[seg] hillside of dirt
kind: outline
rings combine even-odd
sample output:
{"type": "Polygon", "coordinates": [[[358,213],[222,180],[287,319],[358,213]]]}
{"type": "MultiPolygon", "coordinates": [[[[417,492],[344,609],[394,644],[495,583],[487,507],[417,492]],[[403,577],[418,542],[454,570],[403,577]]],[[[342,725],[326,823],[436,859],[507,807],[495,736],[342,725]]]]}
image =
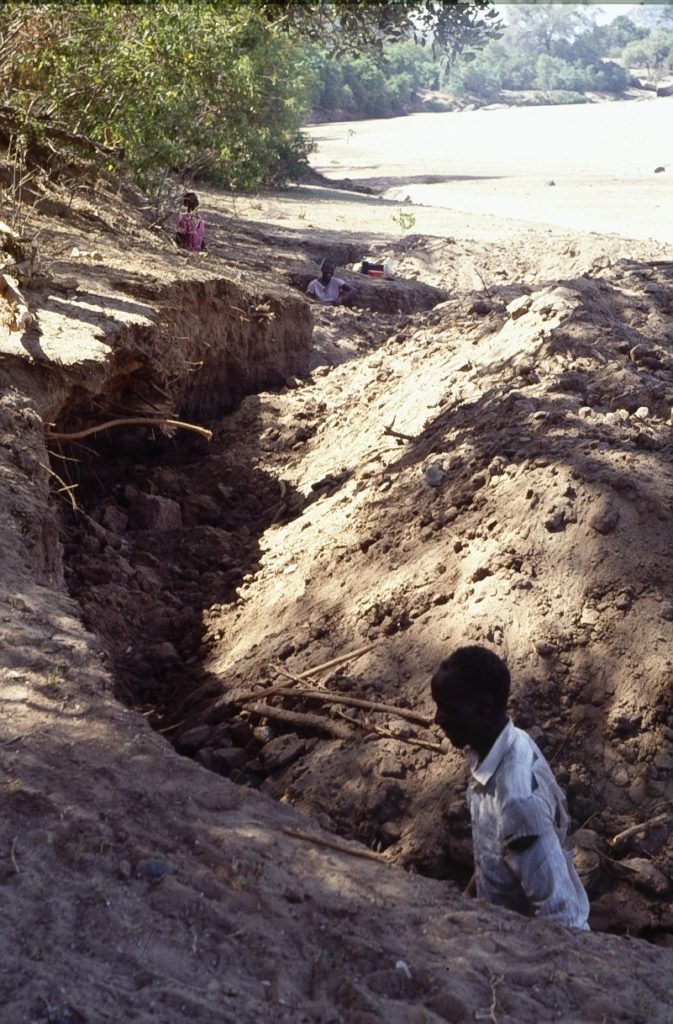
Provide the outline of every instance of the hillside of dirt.
{"type": "Polygon", "coordinates": [[[673,856],[671,445],[673,394],[673,265],[659,243],[548,229],[436,210],[428,234],[405,234],[389,222],[399,204],[317,185],[252,199],[202,192],[210,243],[206,254],[179,253],[168,230],[153,227],[142,197],[97,183],[66,199],[53,181],[5,243],[5,272],[15,275],[35,320],[19,331],[7,305],[0,337],[0,630],[3,796],[0,872],[6,923],[1,941],[0,1019],[29,1024],[92,1024],[121,1021],[414,1022],[671,1021],[673,856]],[[513,716],[543,747],[569,796],[580,870],[592,900],[591,935],[521,918],[460,895],[472,867],[464,765],[433,727],[428,676],[442,657],[466,641],[487,644],[508,659],[514,680],[513,716]],[[302,292],[328,251],[359,295],[356,309],[312,307],[302,292]],[[395,281],[366,279],[350,268],[364,256],[396,260],[395,281]]]}

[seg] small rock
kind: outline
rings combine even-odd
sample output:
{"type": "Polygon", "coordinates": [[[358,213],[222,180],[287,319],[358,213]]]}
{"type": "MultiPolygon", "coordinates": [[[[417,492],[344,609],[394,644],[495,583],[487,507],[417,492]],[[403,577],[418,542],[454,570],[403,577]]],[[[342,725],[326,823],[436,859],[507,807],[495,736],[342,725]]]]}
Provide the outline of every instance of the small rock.
{"type": "Polygon", "coordinates": [[[654,170],[654,174],[666,172],[665,171],[665,166],[661,165],[658,165],[654,170]]]}
{"type": "Polygon", "coordinates": [[[665,771],[669,771],[673,770],[673,757],[671,754],[664,752],[660,752],[655,755],[653,762],[656,768],[665,771]]]}
{"type": "Polygon", "coordinates": [[[191,750],[195,751],[205,744],[209,737],[210,733],[210,727],[206,725],[191,728],[180,734],[177,738],[176,745],[179,749],[187,752],[191,750]]]}
{"type": "Polygon", "coordinates": [[[616,768],[612,776],[612,780],[615,785],[621,788],[629,785],[631,780],[628,773],[624,767],[622,766],[616,768]]]}
{"type": "Polygon", "coordinates": [[[620,518],[620,514],[618,509],[613,502],[608,499],[603,499],[599,501],[597,506],[589,518],[589,526],[598,533],[605,535],[613,531],[616,527],[620,518]]]}
{"type": "Polygon", "coordinates": [[[523,296],[514,300],[507,305],[506,309],[512,319],[515,320],[526,314],[532,305],[532,300],[530,296],[523,296]]]}
{"type": "Polygon", "coordinates": [[[271,772],[280,770],[292,763],[306,752],[306,742],[294,733],[290,733],[271,739],[262,749],[260,757],[266,771],[271,772]]]}
{"type": "Polygon", "coordinates": [[[118,866],[118,875],[121,880],[128,881],[131,877],[132,871],[130,862],[126,859],[122,859],[118,866]]]}
{"type": "Polygon", "coordinates": [[[472,311],[477,315],[484,316],[488,314],[491,310],[491,305],[487,302],[483,300],[476,300],[472,306],[472,311]]]}
{"type": "Polygon", "coordinates": [[[649,414],[649,407],[642,406],[635,410],[634,416],[640,420],[644,420],[648,418],[649,414]]]}
{"type": "Polygon", "coordinates": [[[661,607],[660,612],[660,616],[665,620],[669,621],[673,621],[673,604],[669,602],[664,602],[661,607]]]}
{"type": "Polygon", "coordinates": [[[535,642],[535,648],[537,652],[541,657],[545,658],[550,657],[553,653],[553,647],[548,643],[540,640],[535,642]]]}
{"type": "Polygon", "coordinates": [[[589,625],[593,626],[597,624],[600,618],[600,613],[595,609],[585,606],[584,606],[582,610],[580,621],[582,625],[589,625]]]}
{"type": "Polygon", "coordinates": [[[143,859],[137,863],[135,871],[136,877],[145,879],[155,882],[160,881],[168,872],[170,868],[169,863],[161,858],[154,857],[143,859]]]}
{"type": "Polygon", "coordinates": [[[566,523],[564,511],[552,512],[544,522],[545,529],[550,533],[563,532],[565,529],[566,523]]]}
{"type": "Polygon", "coordinates": [[[235,747],[221,748],[212,750],[212,769],[221,775],[228,776],[235,770],[242,767],[249,759],[248,753],[243,749],[235,747]]]}
{"type": "Polygon", "coordinates": [[[273,730],[267,725],[259,725],[253,729],[253,737],[258,743],[267,744],[274,738],[273,730]]]}
{"type": "Polygon", "coordinates": [[[116,505],[107,506],[102,517],[102,524],[109,530],[115,533],[125,533],[128,526],[128,517],[126,513],[116,505]]]}
{"type": "Polygon", "coordinates": [[[149,495],[138,491],[131,505],[129,523],[135,529],[162,532],[180,529],[182,525],[182,516],[179,504],[171,499],[156,495],[149,495]]]}
{"type": "Polygon", "coordinates": [[[404,765],[402,765],[398,758],[392,755],[384,754],[381,758],[379,764],[379,773],[384,777],[399,779],[404,778],[406,771],[404,765]]]}
{"type": "Polygon", "coordinates": [[[441,462],[434,462],[424,470],[425,480],[429,486],[436,488],[442,487],[448,478],[447,472],[445,471],[441,462]]]}
{"type": "Polygon", "coordinates": [[[629,787],[629,798],[636,806],[640,807],[646,798],[647,792],[647,784],[645,778],[639,778],[629,787]]]}
{"type": "Polygon", "coordinates": [[[633,597],[630,593],[625,591],[616,596],[614,603],[616,608],[619,610],[628,610],[631,606],[633,601],[633,597]]]}
{"type": "Polygon", "coordinates": [[[633,878],[633,882],[636,887],[647,893],[659,896],[666,894],[671,887],[668,878],[647,859],[634,857],[619,862],[622,868],[626,868],[633,878]]]}
{"type": "Polygon", "coordinates": [[[200,748],[195,755],[194,760],[208,770],[213,770],[213,749],[208,747],[200,748]]]}

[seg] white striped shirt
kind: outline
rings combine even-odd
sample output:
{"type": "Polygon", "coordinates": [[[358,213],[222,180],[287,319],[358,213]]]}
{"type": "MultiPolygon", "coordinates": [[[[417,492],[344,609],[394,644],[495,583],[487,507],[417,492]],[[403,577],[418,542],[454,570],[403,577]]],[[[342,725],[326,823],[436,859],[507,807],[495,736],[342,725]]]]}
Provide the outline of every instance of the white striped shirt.
{"type": "Polygon", "coordinates": [[[468,749],[467,756],[472,776],[467,793],[472,823],[477,895],[491,902],[530,916],[553,919],[569,927],[588,931],[588,899],[573,864],[571,849],[567,849],[568,816],[565,799],[546,760],[533,740],[509,720],[486,757],[479,763],[477,753],[468,749]]]}

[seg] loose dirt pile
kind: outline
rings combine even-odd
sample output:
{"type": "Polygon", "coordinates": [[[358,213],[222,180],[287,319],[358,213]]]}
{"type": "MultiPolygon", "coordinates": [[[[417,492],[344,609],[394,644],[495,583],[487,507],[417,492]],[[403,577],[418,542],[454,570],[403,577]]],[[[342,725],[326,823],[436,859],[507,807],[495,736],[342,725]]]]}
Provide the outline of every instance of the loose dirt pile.
{"type": "MultiPolygon", "coordinates": [[[[4,890],[7,919],[1,985],[7,1021],[230,1021],[665,1021],[671,1017],[670,951],[610,935],[576,936],[468,901],[452,883],[470,874],[469,828],[463,803],[464,767],[429,725],[428,676],[439,659],[460,642],[488,643],[508,658],[515,679],[514,714],[546,750],[568,792],[595,927],[672,944],[671,714],[670,415],[673,402],[673,269],[654,245],[508,229],[486,245],[463,238],[335,234],[286,218],[293,192],[273,208],[209,195],[210,255],[187,259],[112,195],[81,195],[62,219],[39,220],[42,267],[25,288],[39,321],[31,334],[6,333],[1,358],[2,578],[0,648],[3,652],[4,890]],[[310,308],[299,292],[327,249],[344,265],[366,254],[397,257],[399,283],[358,278],[360,310],[310,308]],[[158,426],[117,428],[68,441],[48,439],[117,418],[140,415],[189,419],[214,430],[212,441],[158,426]],[[351,658],[300,678],[347,653],[351,658]]],[[[379,200],[356,198],[358,216],[379,200]]]]}

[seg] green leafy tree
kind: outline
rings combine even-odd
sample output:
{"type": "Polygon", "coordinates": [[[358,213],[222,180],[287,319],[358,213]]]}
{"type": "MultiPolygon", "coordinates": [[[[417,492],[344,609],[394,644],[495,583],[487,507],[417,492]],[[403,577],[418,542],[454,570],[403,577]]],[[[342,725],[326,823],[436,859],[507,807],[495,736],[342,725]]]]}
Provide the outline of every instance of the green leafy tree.
{"type": "Polygon", "coordinates": [[[673,69],[673,31],[659,29],[649,34],[646,38],[631,43],[625,48],[622,54],[622,62],[631,67],[646,68],[649,77],[655,78],[661,74],[673,69]]]}

